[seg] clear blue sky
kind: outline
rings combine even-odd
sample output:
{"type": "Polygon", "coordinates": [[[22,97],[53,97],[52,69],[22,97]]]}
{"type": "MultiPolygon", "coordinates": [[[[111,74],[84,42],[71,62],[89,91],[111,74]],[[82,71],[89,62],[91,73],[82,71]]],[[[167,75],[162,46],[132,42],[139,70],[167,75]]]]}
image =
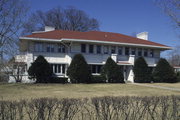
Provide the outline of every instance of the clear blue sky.
{"type": "Polygon", "coordinates": [[[180,45],[180,39],[176,30],[170,18],[164,14],[162,10],[156,6],[153,2],[153,0],[30,0],[30,3],[31,11],[41,10],[46,11],[50,9],[55,7],[60,6],[64,8],[71,6],[77,7],[76,8],[84,11],[91,17],[93,17],[97,19],[100,23],[100,30],[103,31],[120,33],[128,35],[132,35],[132,33],[137,32],[137,33],[145,31],[149,32],[149,39],[152,41],[164,44],[173,47],[177,45],[180,45]]]}

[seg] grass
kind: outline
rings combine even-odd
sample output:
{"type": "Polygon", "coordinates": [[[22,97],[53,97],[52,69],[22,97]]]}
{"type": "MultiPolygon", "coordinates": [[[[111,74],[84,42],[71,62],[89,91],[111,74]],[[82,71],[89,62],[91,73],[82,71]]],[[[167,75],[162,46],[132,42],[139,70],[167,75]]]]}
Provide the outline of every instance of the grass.
{"type": "MultiPolygon", "coordinates": [[[[27,99],[45,97],[67,98],[82,98],[87,97],[106,96],[154,96],[173,95],[180,95],[180,92],[176,91],[165,90],[163,89],[146,87],[133,85],[131,84],[0,84],[0,99],[9,100],[14,100],[27,99]]],[[[172,85],[180,88],[180,83],[176,83],[178,84],[172,84],[172,85]]],[[[167,85],[171,86],[171,84],[164,84],[164,83],[160,85],[167,85]]]]}
{"type": "MultiPolygon", "coordinates": [[[[162,87],[179,88],[180,89],[180,83],[171,83],[170,85],[169,83],[151,83],[151,84],[149,84],[149,85],[154,85],[154,86],[162,86],[162,87]]],[[[147,85],[148,85],[148,84],[147,85]]]]}

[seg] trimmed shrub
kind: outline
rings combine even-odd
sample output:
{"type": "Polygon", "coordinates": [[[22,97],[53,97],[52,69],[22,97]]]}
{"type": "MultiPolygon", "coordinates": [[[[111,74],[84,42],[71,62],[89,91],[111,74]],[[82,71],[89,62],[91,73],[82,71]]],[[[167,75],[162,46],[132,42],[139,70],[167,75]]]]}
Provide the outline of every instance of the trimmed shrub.
{"type": "Polygon", "coordinates": [[[91,74],[87,63],[83,56],[84,55],[79,54],[76,54],[73,58],[71,63],[69,67],[68,66],[67,74],[69,77],[72,83],[90,83],[91,81],[91,74]]]}
{"type": "Polygon", "coordinates": [[[107,82],[112,83],[124,83],[124,79],[123,72],[121,67],[116,64],[118,63],[115,63],[114,59],[113,61],[111,57],[109,57],[106,62],[104,66],[102,68],[101,74],[105,79],[106,77],[107,82]]]}
{"type": "Polygon", "coordinates": [[[176,73],[177,77],[177,82],[180,82],[180,72],[178,72],[176,73]]]}
{"type": "Polygon", "coordinates": [[[68,78],[60,77],[53,77],[49,78],[51,79],[50,83],[62,83],[63,84],[68,83],[68,78]]]}
{"type": "Polygon", "coordinates": [[[147,64],[143,57],[140,57],[136,59],[135,62],[133,69],[134,75],[134,82],[139,83],[147,83],[151,82],[151,74],[150,69],[147,64]]]}
{"type": "Polygon", "coordinates": [[[91,83],[106,83],[106,78],[100,75],[94,75],[93,74],[91,83]]]}
{"type": "Polygon", "coordinates": [[[48,83],[50,82],[50,78],[53,74],[53,72],[50,65],[43,56],[39,55],[41,56],[38,56],[36,60],[32,63],[28,70],[29,78],[32,79],[36,79],[36,83],[48,83]]]}
{"type": "Polygon", "coordinates": [[[177,80],[176,75],[172,66],[168,63],[166,59],[161,58],[157,64],[157,65],[154,70],[153,73],[154,82],[163,82],[172,83],[177,82],[177,80]]]}

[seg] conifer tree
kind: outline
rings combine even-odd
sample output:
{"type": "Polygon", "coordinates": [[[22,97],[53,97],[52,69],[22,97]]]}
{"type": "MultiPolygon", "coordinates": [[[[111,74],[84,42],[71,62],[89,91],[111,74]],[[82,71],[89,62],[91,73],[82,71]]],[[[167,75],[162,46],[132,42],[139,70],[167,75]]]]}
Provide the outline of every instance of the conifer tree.
{"type": "Polygon", "coordinates": [[[151,73],[149,68],[146,62],[143,57],[140,57],[136,59],[134,65],[133,69],[134,75],[134,82],[141,83],[146,83],[151,82],[151,73]]]}
{"type": "Polygon", "coordinates": [[[72,83],[90,83],[91,81],[91,74],[87,63],[84,57],[82,57],[84,56],[80,54],[76,54],[73,58],[71,63],[69,67],[68,66],[67,74],[70,79],[72,83]]]}
{"type": "Polygon", "coordinates": [[[162,58],[161,58],[157,64],[157,65],[154,70],[153,72],[153,76],[154,82],[163,82],[172,83],[177,82],[177,80],[176,75],[172,66],[168,63],[166,59],[162,58]]]}
{"type": "Polygon", "coordinates": [[[29,78],[32,79],[36,79],[36,83],[46,83],[50,82],[50,78],[53,74],[52,70],[50,65],[43,56],[39,55],[41,56],[38,56],[37,58],[32,64],[29,68],[28,70],[29,78]]]}
{"type": "Polygon", "coordinates": [[[111,57],[109,57],[106,62],[104,66],[102,68],[101,74],[105,79],[106,77],[107,82],[112,83],[124,83],[124,79],[123,72],[121,67],[116,64],[118,63],[115,63],[114,59],[113,61],[111,57]]]}

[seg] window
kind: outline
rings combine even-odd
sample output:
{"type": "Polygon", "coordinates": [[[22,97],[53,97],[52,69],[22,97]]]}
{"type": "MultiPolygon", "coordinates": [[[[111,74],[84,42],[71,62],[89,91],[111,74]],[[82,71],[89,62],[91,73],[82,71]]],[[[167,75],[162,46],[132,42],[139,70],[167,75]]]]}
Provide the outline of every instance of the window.
{"type": "Polygon", "coordinates": [[[116,52],[116,47],[115,46],[111,46],[111,54],[115,54],[116,52]]]}
{"type": "Polygon", "coordinates": [[[136,49],[135,48],[131,48],[131,55],[135,55],[136,53],[136,49]]]}
{"type": "Polygon", "coordinates": [[[51,68],[53,69],[53,73],[64,74],[65,74],[65,64],[51,64],[51,68]]]}
{"type": "Polygon", "coordinates": [[[118,55],[122,55],[122,47],[118,47],[118,55]]]}
{"type": "Polygon", "coordinates": [[[154,57],[154,50],[151,49],[150,52],[150,57],[154,57]]]}
{"type": "Polygon", "coordinates": [[[43,43],[35,43],[35,51],[38,52],[43,52],[43,43]]]}
{"type": "Polygon", "coordinates": [[[81,44],[81,51],[82,53],[86,53],[86,44],[81,44]]]}
{"type": "Polygon", "coordinates": [[[101,71],[102,65],[90,65],[92,75],[93,74],[99,74],[101,71]]]}
{"type": "Polygon", "coordinates": [[[48,44],[46,50],[48,52],[54,52],[54,44],[48,44]]]}
{"type": "Polygon", "coordinates": [[[142,48],[138,48],[138,56],[142,56],[142,48]]]}
{"type": "Polygon", "coordinates": [[[146,49],[144,49],[144,56],[147,57],[148,55],[148,50],[146,49]]]}
{"type": "Polygon", "coordinates": [[[108,46],[104,46],[104,54],[108,54],[109,53],[108,50],[109,52],[109,47],[108,46]]]}
{"type": "Polygon", "coordinates": [[[89,45],[89,53],[94,53],[94,45],[89,45]]]}
{"type": "Polygon", "coordinates": [[[127,47],[125,47],[125,55],[129,55],[129,48],[127,47]]]}
{"type": "Polygon", "coordinates": [[[96,50],[97,54],[101,54],[101,45],[97,45],[97,50],[96,48],[97,52],[96,50]]]}
{"type": "Polygon", "coordinates": [[[59,46],[58,44],[58,52],[61,53],[65,53],[65,46],[60,44],[59,46]]]}

